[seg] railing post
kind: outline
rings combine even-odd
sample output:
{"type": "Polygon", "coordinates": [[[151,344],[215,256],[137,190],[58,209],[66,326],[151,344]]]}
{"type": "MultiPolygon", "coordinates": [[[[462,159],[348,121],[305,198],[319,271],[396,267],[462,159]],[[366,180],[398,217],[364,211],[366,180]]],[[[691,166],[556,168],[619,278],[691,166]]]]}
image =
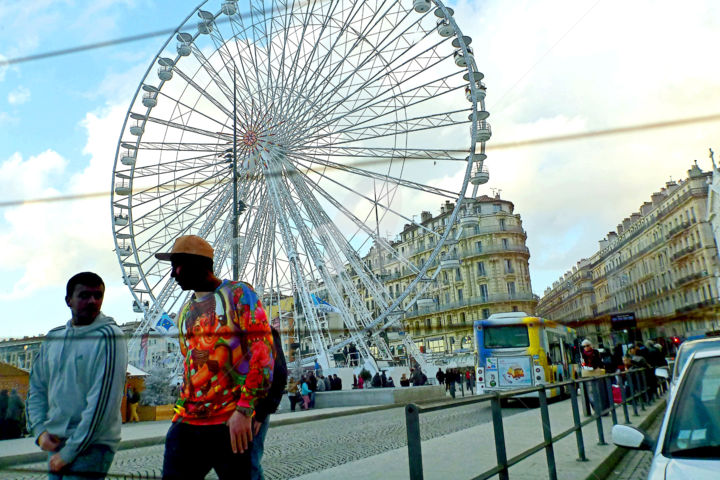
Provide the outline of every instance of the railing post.
{"type": "Polygon", "coordinates": [[[557,475],[552,438],[551,428],[546,393],[544,388],[538,391],[541,417],[547,464],[549,480],[557,480],[557,475]]]}
{"type": "Polygon", "coordinates": [[[629,419],[629,414],[627,402],[628,401],[626,393],[626,388],[628,385],[628,380],[627,375],[620,374],[619,378],[622,380],[620,387],[621,387],[621,396],[623,411],[625,419],[625,424],[631,424],[630,417],[629,419]]]}
{"type": "Polygon", "coordinates": [[[420,430],[419,413],[417,405],[409,403],[406,407],[406,425],[408,453],[410,480],[423,480],[423,475],[422,456],[420,430]]]}
{"type": "Polygon", "coordinates": [[[605,441],[603,428],[602,421],[602,416],[603,410],[601,400],[601,389],[599,384],[602,379],[593,379],[593,386],[592,390],[594,394],[596,424],[598,433],[598,445],[608,445],[605,441]]]}
{"type": "Polygon", "coordinates": [[[578,403],[577,384],[575,380],[572,380],[570,393],[571,397],[571,403],[575,432],[578,454],[578,461],[587,461],[585,454],[584,441],[583,437],[578,403]]]}
{"type": "Polygon", "coordinates": [[[607,377],[603,379],[603,383],[606,388],[606,392],[608,396],[610,411],[613,424],[614,426],[618,423],[612,387],[612,381],[611,377],[607,377]]]}
{"type": "Polygon", "coordinates": [[[502,412],[500,404],[499,394],[497,392],[491,400],[491,406],[493,427],[497,464],[500,470],[498,474],[500,480],[509,480],[509,475],[507,461],[507,456],[502,417],[502,412]]]}
{"type": "Polygon", "coordinates": [[[591,416],[590,406],[590,402],[589,397],[587,384],[588,382],[587,381],[581,383],[583,393],[584,405],[584,412],[585,416],[591,416]]]}
{"type": "Polygon", "coordinates": [[[646,392],[644,378],[644,372],[639,370],[636,374],[638,379],[637,384],[639,387],[639,394],[641,410],[644,411],[646,410],[645,405],[646,407],[646,396],[645,398],[646,392]]]}
{"type": "Polygon", "coordinates": [[[637,392],[636,386],[634,372],[628,371],[627,374],[627,378],[629,382],[630,388],[631,397],[633,408],[633,413],[635,417],[639,415],[637,407],[637,397],[636,390],[637,392]]]}

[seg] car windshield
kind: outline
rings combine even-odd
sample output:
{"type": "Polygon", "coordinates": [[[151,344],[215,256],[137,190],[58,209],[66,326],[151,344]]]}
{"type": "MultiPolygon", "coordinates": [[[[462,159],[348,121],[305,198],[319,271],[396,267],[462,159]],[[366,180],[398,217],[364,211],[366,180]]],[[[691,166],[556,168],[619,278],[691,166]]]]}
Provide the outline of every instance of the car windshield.
{"type": "Polygon", "coordinates": [[[670,417],[669,424],[663,447],[663,452],[667,457],[686,458],[720,458],[720,357],[709,357],[695,360],[688,366],[689,370],[681,382],[670,417]]]}
{"type": "Polygon", "coordinates": [[[687,342],[681,345],[681,347],[677,353],[674,367],[673,378],[678,379],[683,367],[687,362],[687,361],[694,352],[716,348],[720,348],[720,339],[709,341],[704,340],[693,342],[687,342]]]}

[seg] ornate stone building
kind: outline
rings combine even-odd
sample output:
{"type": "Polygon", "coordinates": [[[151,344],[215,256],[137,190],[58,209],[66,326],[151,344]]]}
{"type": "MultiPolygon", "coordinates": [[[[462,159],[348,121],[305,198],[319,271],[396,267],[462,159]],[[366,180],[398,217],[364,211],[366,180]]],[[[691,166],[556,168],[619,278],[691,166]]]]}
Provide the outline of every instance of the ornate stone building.
{"type": "Polygon", "coordinates": [[[609,345],[628,340],[627,332],[612,330],[611,320],[614,315],[626,313],[635,315],[639,332],[643,338],[664,338],[672,336],[687,336],[717,329],[720,316],[716,278],[719,265],[717,249],[708,215],[708,192],[713,172],[704,172],[695,164],[688,172],[688,177],[680,182],[670,181],[636,212],[625,219],[599,243],[599,249],[590,259],[583,259],[545,291],[538,305],[538,315],[575,325],[581,335],[609,345]]]}
{"type": "MultiPolygon", "coordinates": [[[[432,230],[451,228],[441,256],[435,259],[426,276],[430,277],[438,267],[442,269],[422,296],[410,306],[411,296],[404,302],[401,327],[388,333],[391,350],[397,354],[402,354],[401,342],[404,334],[409,333],[417,345],[426,353],[447,354],[467,352],[472,349],[472,325],[474,320],[488,317],[493,312],[522,311],[533,315],[538,298],[532,294],[528,265],[530,253],[526,245],[526,233],[523,229],[520,215],[514,212],[513,202],[485,195],[464,200],[465,207],[455,225],[447,225],[454,206],[450,201],[442,204],[438,216],[427,211],[421,212],[419,224],[407,224],[391,244],[406,259],[419,266],[425,263],[436,245],[430,235],[425,233],[420,226],[432,226],[432,230]]],[[[382,259],[374,246],[364,258],[365,263],[380,277],[394,299],[416,278],[414,273],[399,261],[388,256],[382,259]]],[[[365,302],[378,313],[372,298],[366,295],[365,302]]]]}

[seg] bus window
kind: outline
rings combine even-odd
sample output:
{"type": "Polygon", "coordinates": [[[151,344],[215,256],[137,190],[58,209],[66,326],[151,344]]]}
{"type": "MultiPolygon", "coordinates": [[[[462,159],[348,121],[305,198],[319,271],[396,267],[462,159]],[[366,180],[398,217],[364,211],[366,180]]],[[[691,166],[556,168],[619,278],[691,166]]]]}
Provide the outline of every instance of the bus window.
{"type": "Polygon", "coordinates": [[[484,348],[512,348],[529,347],[529,342],[528,329],[526,325],[502,325],[498,326],[491,326],[483,328],[484,348]]]}
{"type": "Polygon", "coordinates": [[[549,346],[548,351],[548,359],[549,363],[554,364],[562,364],[563,362],[561,344],[562,339],[558,336],[552,333],[548,333],[548,342],[549,346]]]}

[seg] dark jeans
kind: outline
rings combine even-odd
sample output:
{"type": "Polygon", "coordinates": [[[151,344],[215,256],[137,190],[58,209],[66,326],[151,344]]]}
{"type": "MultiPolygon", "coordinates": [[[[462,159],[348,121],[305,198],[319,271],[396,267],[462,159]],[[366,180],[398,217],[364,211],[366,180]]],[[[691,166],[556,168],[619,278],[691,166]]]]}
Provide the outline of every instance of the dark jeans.
{"type": "Polygon", "coordinates": [[[163,468],[163,479],[203,479],[213,468],[220,480],[231,479],[251,479],[251,466],[250,453],[252,449],[252,443],[246,452],[236,454],[232,452],[229,429],[226,425],[199,426],[182,423],[173,423],[168,432],[166,438],[163,468]]]}
{"type": "Polygon", "coordinates": [[[295,411],[296,405],[298,403],[300,403],[302,409],[303,403],[302,396],[298,395],[289,395],[288,399],[289,398],[291,406],[291,411],[295,411]]]}
{"type": "MultiPolygon", "coordinates": [[[[64,467],[59,473],[49,473],[48,480],[55,480],[104,479],[110,467],[114,457],[114,453],[108,446],[102,445],[91,445],[75,457],[73,462],[64,467]]],[[[57,452],[49,452],[49,458],[57,452]]]]}

